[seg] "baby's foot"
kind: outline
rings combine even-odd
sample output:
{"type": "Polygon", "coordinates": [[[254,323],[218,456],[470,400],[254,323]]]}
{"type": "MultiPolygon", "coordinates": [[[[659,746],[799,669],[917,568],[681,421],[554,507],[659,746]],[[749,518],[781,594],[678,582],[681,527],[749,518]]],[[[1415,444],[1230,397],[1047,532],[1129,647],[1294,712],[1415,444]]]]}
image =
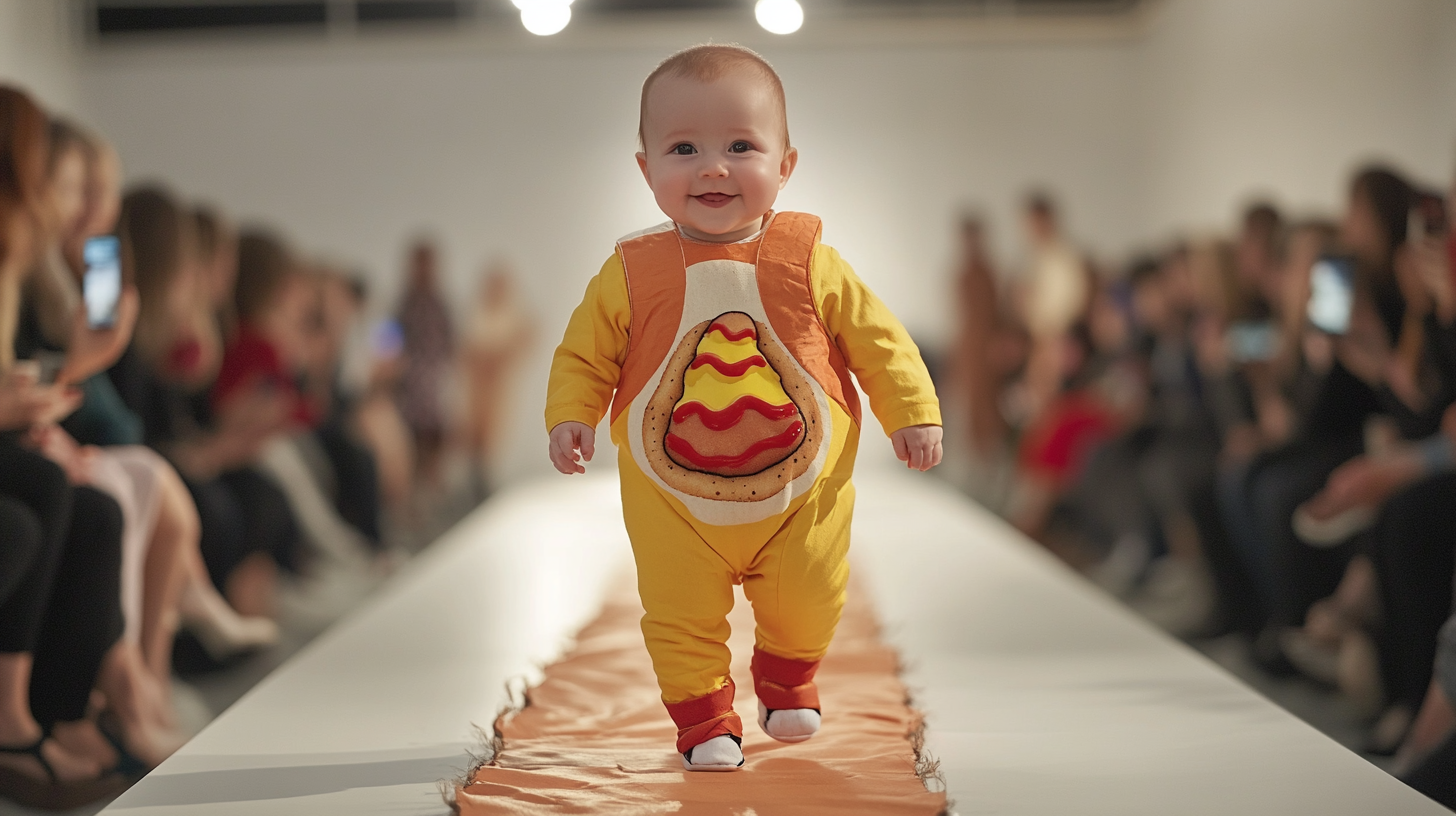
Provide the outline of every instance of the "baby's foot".
{"type": "Polygon", "coordinates": [[[772,738],[781,742],[794,743],[806,741],[816,734],[821,724],[821,712],[815,709],[806,708],[770,710],[760,701],[758,705],[759,713],[758,722],[763,731],[772,738]]]}
{"type": "Polygon", "coordinates": [[[740,740],[735,736],[725,734],[713,738],[690,749],[682,755],[684,767],[690,771],[703,771],[716,772],[737,770],[743,766],[744,760],[740,745],[740,740]]]}

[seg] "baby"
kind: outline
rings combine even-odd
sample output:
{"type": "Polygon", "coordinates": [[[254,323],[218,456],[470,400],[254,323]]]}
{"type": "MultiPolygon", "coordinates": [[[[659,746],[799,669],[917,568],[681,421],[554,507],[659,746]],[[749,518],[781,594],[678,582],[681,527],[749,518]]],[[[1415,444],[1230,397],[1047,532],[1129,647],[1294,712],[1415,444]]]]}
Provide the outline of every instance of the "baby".
{"type": "Polygon", "coordinates": [[[610,410],[612,439],[618,447],[624,516],[637,566],[645,639],[669,714],[678,727],[677,749],[688,771],[729,771],[743,766],[741,722],[734,711],[726,616],[734,604],[733,584],[742,584],[757,622],[752,668],[760,727],[773,739],[793,743],[810,739],[821,725],[821,708],[813,676],[832,638],[844,602],[854,489],[850,482],[862,414],[850,374],[857,377],[902,462],[923,472],[941,461],[941,415],[929,375],[906,330],[831,247],[819,244],[820,221],[813,216],[770,209],[798,162],[788,136],[785,96],[778,76],[761,56],[738,46],[702,45],[674,54],[647,78],[642,91],[638,163],[669,223],[622,238],[576,308],[553,360],[546,413],[552,463],[564,474],[582,473],[595,450],[594,428],[610,410]]]}

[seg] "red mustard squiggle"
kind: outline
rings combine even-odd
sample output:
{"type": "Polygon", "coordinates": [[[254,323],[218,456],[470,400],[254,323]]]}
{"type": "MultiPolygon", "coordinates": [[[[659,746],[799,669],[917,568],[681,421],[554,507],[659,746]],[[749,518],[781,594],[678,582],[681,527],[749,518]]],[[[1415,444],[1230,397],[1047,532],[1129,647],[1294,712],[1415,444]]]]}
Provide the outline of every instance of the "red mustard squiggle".
{"type": "Polygon", "coordinates": [[[733,378],[740,377],[747,373],[749,369],[756,367],[767,367],[766,360],[757,354],[734,363],[729,363],[710,351],[696,355],[689,367],[691,371],[708,365],[724,376],[733,378]]]}
{"type": "Polygon", "coordinates": [[[794,417],[798,412],[796,405],[791,402],[783,405],[773,405],[756,396],[747,395],[737,399],[731,404],[723,409],[715,411],[700,402],[695,401],[684,403],[675,409],[672,415],[673,422],[680,424],[690,417],[695,415],[699,417],[705,427],[713,431],[722,431],[730,429],[740,422],[747,411],[752,410],[771,420],[780,420],[794,417]]]}
{"type": "Polygon", "coordinates": [[[756,328],[751,326],[740,331],[735,332],[723,325],[722,323],[716,321],[709,325],[708,332],[718,331],[727,341],[734,342],[751,338],[756,338],[756,328]]]}
{"type": "Polygon", "coordinates": [[[699,453],[685,440],[671,433],[667,434],[666,441],[668,447],[695,467],[707,471],[719,470],[742,467],[764,451],[791,446],[803,432],[803,423],[795,421],[788,430],[775,436],[756,442],[743,452],[736,455],[707,456],[699,453]]]}

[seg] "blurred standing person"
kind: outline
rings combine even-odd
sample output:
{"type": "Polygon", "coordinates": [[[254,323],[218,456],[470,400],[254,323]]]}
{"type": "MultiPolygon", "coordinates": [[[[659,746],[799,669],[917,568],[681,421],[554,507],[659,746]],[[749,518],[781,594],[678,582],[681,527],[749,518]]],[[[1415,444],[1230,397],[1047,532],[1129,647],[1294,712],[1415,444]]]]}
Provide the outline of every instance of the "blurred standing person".
{"type": "Polygon", "coordinates": [[[962,250],[961,267],[957,283],[956,299],[958,332],[951,367],[955,381],[953,389],[966,412],[965,425],[974,452],[980,457],[992,456],[1006,441],[1010,432],[999,406],[1001,378],[991,354],[997,336],[1002,330],[996,274],[987,252],[984,225],[978,217],[968,216],[962,219],[960,234],[962,250]]]}
{"type": "Polygon", "coordinates": [[[1031,350],[1027,365],[1025,413],[1031,419],[1044,410],[1060,390],[1066,369],[1067,337],[1074,327],[1085,320],[1089,307],[1092,289],[1089,270],[1080,254],[1064,236],[1057,208],[1049,194],[1039,191],[1028,196],[1024,209],[1024,221],[1030,253],[1029,260],[1016,294],[1015,304],[1031,338],[1031,350]]]}
{"type": "Polygon", "coordinates": [[[402,334],[404,366],[399,388],[399,401],[402,414],[414,437],[416,456],[416,473],[431,487],[439,485],[447,424],[444,407],[444,389],[455,351],[455,337],[449,312],[439,288],[438,273],[438,251],[432,240],[422,238],[416,240],[410,251],[406,287],[398,313],[398,320],[402,334]]]}
{"type": "Polygon", "coordinates": [[[948,379],[944,404],[954,418],[947,429],[947,444],[957,447],[964,454],[947,457],[947,463],[958,463],[946,476],[962,485],[974,498],[992,508],[1005,508],[1015,476],[1011,431],[1002,407],[1007,385],[1025,364],[1026,334],[1006,315],[996,269],[988,252],[984,223],[979,216],[966,214],[960,224],[961,259],[953,299],[956,330],[947,367],[948,379]]]}
{"type": "Polygon", "coordinates": [[[465,423],[465,435],[473,462],[473,477],[478,498],[483,500],[491,491],[491,473],[506,420],[515,370],[534,339],[534,321],[522,304],[514,276],[509,266],[498,261],[485,272],[465,340],[463,359],[468,389],[468,404],[465,423]]]}

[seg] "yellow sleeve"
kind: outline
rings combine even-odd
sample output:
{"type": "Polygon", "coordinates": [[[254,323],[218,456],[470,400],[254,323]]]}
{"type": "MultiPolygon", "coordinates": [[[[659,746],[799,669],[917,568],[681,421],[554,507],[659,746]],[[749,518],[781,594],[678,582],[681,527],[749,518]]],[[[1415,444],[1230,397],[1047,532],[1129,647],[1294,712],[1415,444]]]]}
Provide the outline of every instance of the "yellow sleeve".
{"type": "Polygon", "coordinates": [[[861,280],[833,248],[820,244],[815,248],[811,264],[811,277],[816,305],[821,319],[868,398],[870,407],[887,434],[915,425],[940,425],[942,421],[934,386],[917,347],[903,326],[884,304],[861,280]]]}
{"type": "Polygon", "coordinates": [[[608,412],[619,378],[628,347],[630,320],[630,305],[624,266],[619,253],[614,253],[588,285],[582,302],[575,310],[568,324],[562,341],[554,353],[549,379],[545,418],[548,431],[564,421],[578,421],[594,428],[608,412]]]}

